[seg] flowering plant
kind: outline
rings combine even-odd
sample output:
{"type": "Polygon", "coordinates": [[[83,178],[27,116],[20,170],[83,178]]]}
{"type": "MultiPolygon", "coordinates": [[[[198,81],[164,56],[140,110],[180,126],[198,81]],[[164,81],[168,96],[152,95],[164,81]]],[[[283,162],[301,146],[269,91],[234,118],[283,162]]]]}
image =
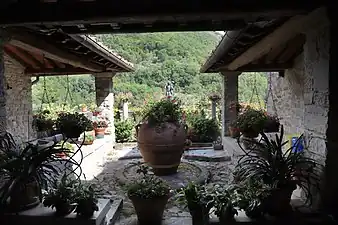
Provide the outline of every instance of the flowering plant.
{"type": "Polygon", "coordinates": [[[107,121],[103,120],[98,120],[100,121],[94,121],[93,123],[93,127],[96,128],[104,128],[108,127],[108,125],[107,121]]]}

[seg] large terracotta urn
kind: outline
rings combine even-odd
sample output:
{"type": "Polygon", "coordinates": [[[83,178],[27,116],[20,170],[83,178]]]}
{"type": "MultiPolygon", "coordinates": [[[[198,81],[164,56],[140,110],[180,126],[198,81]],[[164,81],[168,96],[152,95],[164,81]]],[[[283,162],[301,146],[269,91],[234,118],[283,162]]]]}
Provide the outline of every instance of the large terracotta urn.
{"type": "Polygon", "coordinates": [[[140,150],[142,156],[144,160],[148,165],[152,167],[154,173],[159,176],[164,175],[168,175],[176,173],[181,160],[182,155],[184,151],[186,138],[186,130],[184,125],[180,124],[168,123],[164,123],[160,125],[154,126],[150,126],[147,122],[137,126],[137,136],[138,146],[140,150]]]}

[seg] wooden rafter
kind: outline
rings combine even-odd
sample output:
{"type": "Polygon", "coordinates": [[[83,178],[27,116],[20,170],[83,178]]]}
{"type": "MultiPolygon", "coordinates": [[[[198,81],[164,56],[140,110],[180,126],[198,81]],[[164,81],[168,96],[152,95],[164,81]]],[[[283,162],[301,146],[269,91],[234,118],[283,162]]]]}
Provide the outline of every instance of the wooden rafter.
{"type": "Polygon", "coordinates": [[[51,59],[56,60],[63,63],[73,65],[71,66],[83,68],[90,71],[96,72],[100,72],[103,68],[82,58],[72,54],[66,52],[61,50],[53,45],[48,43],[38,36],[30,32],[19,31],[15,31],[11,30],[12,38],[10,42],[11,44],[24,49],[28,51],[34,52],[42,54],[51,59]]]}
{"type": "Polygon", "coordinates": [[[19,57],[18,56],[18,55],[13,52],[11,48],[8,48],[8,46],[5,46],[4,49],[6,54],[11,58],[18,62],[22,67],[26,68],[31,66],[31,65],[19,57]]]}
{"type": "Polygon", "coordinates": [[[40,68],[40,65],[35,62],[30,56],[31,55],[26,54],[22,51],[15,47],[10,45],[6,45],[6,49],[10,51],[23,61],[28,65],[33,68],[38,69],[40,68]]]}
{"type": "Polygon", "coordinates": [[[273,32],[264,38],[255,45],[250,48],[234,60],[227,66],[228,70],[236,70],[242,67],[263,56],[272,50],[294,38],[300,33],[313,26],[317,26],[319,24],[323,24],[328,22],[326,21],[322,21],[323,16],[321,15],[325,14],[325,8],[320,8],[309,14],[304,16],[296,16],[287,21],[273,32]]]}
{"type": "Polygon", "coordinates": [[[52,76],[60,75],[64,75],[71,74],[69,75],[84,74],[91,74],[91,72],[85,69],[81,68],[56,68],[48,69],[46,68],[42,70],[36,69],[28,68],[25,70],[25,74],[32,76],[40,75],[44,75],[48,76],[48,75],[52,76]]]}

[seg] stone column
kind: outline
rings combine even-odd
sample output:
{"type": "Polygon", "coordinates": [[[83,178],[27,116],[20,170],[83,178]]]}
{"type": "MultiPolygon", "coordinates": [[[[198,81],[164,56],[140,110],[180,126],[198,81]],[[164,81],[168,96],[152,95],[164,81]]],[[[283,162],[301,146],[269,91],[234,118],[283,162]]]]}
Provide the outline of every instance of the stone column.
{"type": "Polygon", "coordinates": [[[123,109],[122,107],[123,113],[123,120],[127,120],[129,116],[129,112],[128,105],[129,104],[128,101],[123,101],[123,109]]]}
{"type": "Polygon", "coordinates": [[[0,28],[0,136],[4,134],[5,133],[7,129],[6,124],[7,124],[6,107],[5,85],[6,81],[5,80],[5,70],[4,51],[4,46],[7,41],[8,41],[8,37],[5,32],[3,32],[0,28]]]}
{"type": "Polygon", "coordinates": [[[238,102],[238,77],[240,74],[240,72],[221,72],[223,78],[222,93],[222,136],[228,136],[229,134],[228,130],[228,126],[235,120],[237,119],[237,110],[233,109],[230,108],[232,103],[233,104],[239,103],[238,102]]]}
{"type": "Polygon", "coordinates": [[[96,98],[96,102],[97,106],[101,108],[108,118],[109,122],[109,126],[108,128],[110,131],[110,135],[112,139],[112,140],[115,144],[115,136],[114,115],[114,102],[113,83],[113,79],[114,73],[104,73],[100,74],[95,74],[95,80],[96,98]]]}
{"type": "Polygon", "coordinates": [[[211,111],[212,109],[212,118],[215,119],[216,119],[216,101],[214,100],[212,100],[212,106],[211,104],[212,108],[211,111]]]}

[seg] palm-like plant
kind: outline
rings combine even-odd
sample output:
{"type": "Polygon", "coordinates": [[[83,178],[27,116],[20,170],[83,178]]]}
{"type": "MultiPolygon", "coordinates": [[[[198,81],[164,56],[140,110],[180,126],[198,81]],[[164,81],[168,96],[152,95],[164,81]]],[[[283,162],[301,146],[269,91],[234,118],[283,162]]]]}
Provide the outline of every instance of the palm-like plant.
{"type": "Polygon", "coordinates": [[[68,149],[54,147],[57,144],[41,149],[38,145],[28,144],[22,149],[15,144],[11,135],[8,132],[6,135],[0,138],[0,176],[1,180],[0,185],[0,210],[3,210],[10,205],[16,209],[14,210],[20,210],[22,206],[14,205],[14,201],[16,204],[21,201],[20,197],[26,197],[28,201],[30,196],[24,195],[28,192],[27,188],[33,189],[34,194],[38,195],[40,202],[42,196],[41,191],[42,187],[46,189],[55,176],[59,174],[59,169],[51,163],[56,161],[60,161],[62,160],[55,155],[62,152],[69,152],[68,149]]]}
{"type": "MultiPolygon", "coordinates": [[[[305,152],[294,152],[292,147],[285,150],[283,150],[288,141],[283,141],[284,130],[282,125],[280,135],[276,135],[275,140],[269,138],[263,133],[261,133],[262,137],[261,141],[252,140],[253,148],[247,151],[242,149],[245,153],[239,160],[235,170],[235,176],[238,181],[243,181],[252,178],[258,180],[262,180],[263,182],[276,190],[284,191],[287,193],[284,197],[291,196],[293,190],[296,189],[296,184],[304,191],[307,202],[312,202],[312,195],[311,195],[313,188],[319,189],[320,179],[322,168],[315,160],[305,155],[305,152]]],[[[302,136],[297,140],[297,145],[299,144],[302,136]]],[[[288,201],[284,199],[286,203],[288,201]]],[[[290,200],[289,198],[288,205],[290,200]]]]}

